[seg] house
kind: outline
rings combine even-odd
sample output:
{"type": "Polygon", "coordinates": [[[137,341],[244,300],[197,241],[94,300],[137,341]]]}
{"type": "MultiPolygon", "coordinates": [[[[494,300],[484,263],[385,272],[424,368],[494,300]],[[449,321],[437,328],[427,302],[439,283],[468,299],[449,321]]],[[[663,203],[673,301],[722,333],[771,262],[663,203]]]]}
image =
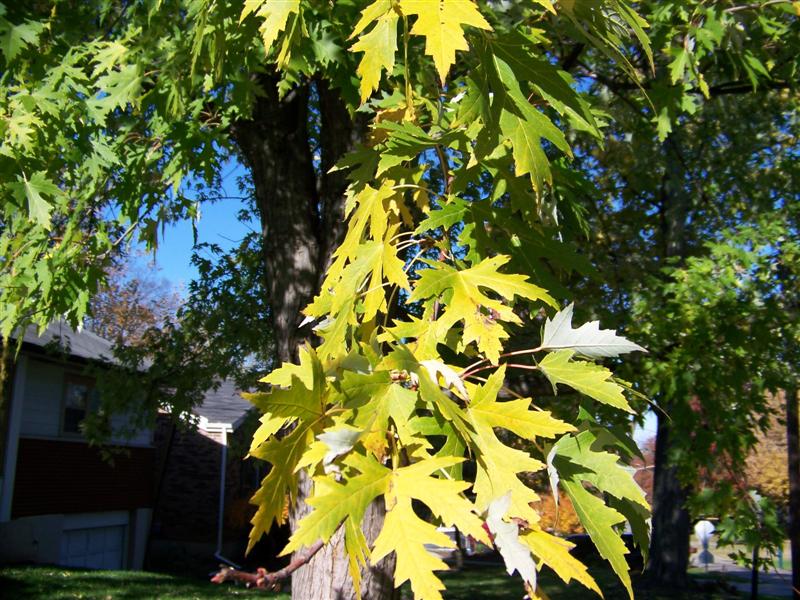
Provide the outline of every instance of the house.
{"type": "MultiPolygon", "coordinates": [[[[20,351],[3,386],[4,401],[0,407],[0,562],[35,562],[94,568],[142,568],[152,516],[155,455],[151,430],[140,430],[131,438],[111,437],[109,443],[122,451],[114,453],[113,464],[85,439],[81,432],[80,423],[96,399],[92,369],[102,368],[112,356],[111,343],[87,331],[76,331],[63,323],[54,323],[40,336],[32,329],[26,331],[20,351]]],[[[128,422],[124,415],[115,415],[111,420],[112,432],[128,422]]]]}
{"type": "Polygon", "coordinates": [[[242,459],[249,448],[252,427],[253,405],[243,398],[233,382],[223,380],[217,388],[207,392],[201,405],[192,409],[194,423],[183,425],[165,417],[156,426],[155,441],[159,451],[156,499],[147,565],[155,568],[202,572],[222,562],[241,563],[254,508],[248,503],[264,474],[264,463],[242,459]]]}

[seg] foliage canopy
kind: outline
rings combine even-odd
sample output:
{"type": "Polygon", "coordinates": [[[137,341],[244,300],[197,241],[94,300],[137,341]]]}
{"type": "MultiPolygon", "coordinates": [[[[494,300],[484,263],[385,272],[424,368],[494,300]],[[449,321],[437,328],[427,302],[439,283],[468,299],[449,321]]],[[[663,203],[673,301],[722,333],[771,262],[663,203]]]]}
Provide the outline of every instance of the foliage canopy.
{"type": "MultiPolygon", "coordinates": [[[[613,65],[637,91],[654,62],[643,20],[626,0],[495,2],[464,0],[377,0],[371,3],[271,0],[221,3],[210,0],[151,0],[119,4],[110,0],[84,3],[56,2],[51,8],[0,5],[2,69],[0,172],[3,176],[0,293],[0,333],[6,337],[18,326],[63,316],[79,322],[108,264],[134,236],[155,248],[160,225],[197,214],[192,191],[214,188],[226,159],[238,151],[231,131],[252,113],[256,99],[274,91],[289,99],[302,83],[311,89],[308,130],[313,139],[323,89],[336,89],[352,118],[370,123],[364,143],[335,166],[347,175],[347,230],[330,260],[318,294],[304,312],[314,331],[295,358],[265,378],[273,392],[251,396],[264,415],[249,452],[273,465],[257,496],[252,542],[284,516],[284,499],[295,495],[300,470],[313,477],[312,510],[297,526],[286,552],[343,534],[357,588],[360,564],[395,553],[397,586],[407,580],[419,598],[440,598],[441,585],[425,543],[450,544],[432,522],[451,525],[499,548],[508,566],[534,588],[536,569],[546,564],[562,577],[600,591],[585,568],[569,554],[569,544],[539,527],[535,493],[519,475],[543,470],[568,495],[589,534],[631,594],[620,525],[627,520],[641,548],[648,546],[647,507],[641,492],[612,451],[630,457],[631,443],[599,425],[586,410],[568,423],[506,387],[506,373],[514,369],[538,374],[557,391],[571,390],[615,411],[631,412],[629,386],[596,361],[641,348],[592,322],[572,329],[572,306],[561,311],[562,275],[587,265],[557,234],[564,220],[581,219],[570,200],[581,183],[569,166],[576,153],[570,130],[601,147],[608,114],[591,101],[567,72],[568,52],[559,64],[556,49],[589,47],[596,62],[613,65]],[[382,530],[371,547],[360,528],[361,518],[374,499],[382,499],[388,512],[382,530]],[[530,452],[509,443],[514,436],[530,443],[530,452]],[[528,338],[511,349],[509,339],[522,331],[528,338]],[[541,340],[528,326],[542,323],[541,340]]],[[[696,65],[725,38],[713,34],[674,50],[668,92],[652,91],[659,134],[665,137],[695,96],[715,93],[696,65]]],[[[667,2],[661,11],[685,11],[687,33],[697,22],[728,22],[730,14],[694,2],[667,2]]],[[[731,57],[729,68],[741,67],[759,84],[760,59],[731,57]]],[[[658,26],[662,42],[673,32],[658,26]]]]}

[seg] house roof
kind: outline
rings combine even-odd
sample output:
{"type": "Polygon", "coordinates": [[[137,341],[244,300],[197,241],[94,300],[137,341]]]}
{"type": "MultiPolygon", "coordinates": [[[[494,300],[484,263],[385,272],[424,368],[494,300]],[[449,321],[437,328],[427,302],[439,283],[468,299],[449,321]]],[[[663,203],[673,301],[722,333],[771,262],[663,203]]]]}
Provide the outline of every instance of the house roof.
{"type": "Polygon", "coordinates": [[[86,330],[77,331],[63,321],[57,321],[49,325],[40,336],[35,326],[28,326],[22,339],[24,343],[43,348],[51,344],[59,345],[72,356],[90,360],[114,362],[113,353],[113,343],[86,330]]]}
{"type": "Polygon", "coordinates": [[[235,428],[241,423],[249,410],[253,408],[252,404],[244,399],[233,381],[223,380],[216,390],[209,390],[206,394],[202,404],[193,409],[194,413],[209,423],[218,423],[230,425],[235,428]]]}

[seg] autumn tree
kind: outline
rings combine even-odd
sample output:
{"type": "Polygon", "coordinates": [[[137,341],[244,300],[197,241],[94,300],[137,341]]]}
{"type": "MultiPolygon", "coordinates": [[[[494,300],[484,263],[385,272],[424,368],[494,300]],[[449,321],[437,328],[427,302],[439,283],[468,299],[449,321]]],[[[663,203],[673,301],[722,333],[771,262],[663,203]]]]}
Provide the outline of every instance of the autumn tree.
{"type": "MultiPolygon", "coordinates": [[[[558,230],[581,215],[570,201],[581,181],[569,164],[575,153],[564,130],[584,132],[600,144],[605,114],[570,78],[582,55],[638,89],[654,62],[643,20],[624,0],[501,3],[464,0],[381,0],[360,6],[311,0],[274,0],[222,3],[211,0],[96,1],[6,6],[0,12],[3,70],[1,170],[3,174],[1,334],[28,323],[44,324],[60,315],[79,322],[114,255],[134,237],[154,248],[160,225],[196,215],[193,186],[216,187],[227,158],[239,157],[250,170],[261,233],[262,273],[278,367],[267,379],[275,391],[252,398],[265,415],[250,452],[273,466],[258,495],[252,540],[284,517],[285,497],[291,498],[293,595],[388,597],[391,588],[408,580],[416,597],[439,598],[442,586],[423,544],[449,542],[412,508],[422,501],[435,519],[495,545],[533,593],[538,561],[598,592],[600,588],[563,542],[542,530],[531,504],[538,497],[517,475],[550,467],[552,482],[567,494],[587,531],[632,595],[625,553],[615,527],[627,519],[640,545],[647,546],[647,507],[641,491],[610,450],[626,445],[584,412],[582,418],[559,419],[529,398],[498,399],[507,371],[527,371],[588,398],[584,405],[631,413],[625,385],[597,361],[641,348],[592,321],[573,328],[573,309],[555,301],[568,293],[555,274],[575,266],[558,230]],[[543,334],[507,351],[511,330],[544,312],[543,334]],[[528,454],[506,445],[494,433],[495,427],[537,443],[528,454]],[[461,465],[466,455],[476,459],[476,474],[465,478],[461,465]]],[[[692,12],[694,2],[674,2],[669,5],[692,12]]],[[[679,239],[681,228],[674,226],[667,245],[679,239]]],[[[260,578],[269,583],[287,572],[260,578]]],[[[751,68],[757,84],[766,78],[751,68]]]]}
{"type": "Polygon", "coordinates": [[[95,333],[119,345],[140,345],[147,331],[152,328],[159,328],[167,321],[174,320],[182,301],[180,294],[171,285],[167,280],[158,278],[157,274],[140,268],[134,270],[132,262],[126,261],[117,265],[106,274],[105,282],[91,301],[89,326],[95,333]]]}

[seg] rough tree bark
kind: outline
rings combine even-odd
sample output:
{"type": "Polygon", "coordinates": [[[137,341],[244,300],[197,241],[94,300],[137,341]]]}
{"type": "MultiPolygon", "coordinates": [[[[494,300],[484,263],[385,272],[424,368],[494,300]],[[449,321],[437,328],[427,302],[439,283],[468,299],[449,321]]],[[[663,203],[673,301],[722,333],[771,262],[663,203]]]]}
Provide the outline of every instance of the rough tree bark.
{"type": "MultiPolygon", "coordinates": [[[[353,122],[340,98],[322,81],[299,87],[279,99],[274,76],[264,75],[261,82],[264,94],[256,100],[251,118],[234,124],[233,136],[252,175],[264,243],[264,257],[277,359],[282,362],[296,360],[299,345],[314,334],[307,328],[300,328],[302,310],[318,290],[331,254],[339,240],[344,227],[343,211],[346,182],[343,173],[327,173],[338,159],[364,136],[365,128],[363,122],[353,122]],[[316,164],[309,137],[311,118],[318,123],[318,160],[316,164]]],[[[292,576],[292,597],[304,600],[349,600],[355,597],[340,532],[292,576]]],[[[362,594],[365,599],[388,599],[393,595],[392,579],[394,564],[391,558],[370,569],[363,569],[362,594]]],[[[376,501],[367,511],[363,527],[366,538],[373,541],[382,527],[384,511],[382,503],[376,501]]],[[[310,508],[303,501],[309,491],[309,481],[302,477],[297,505],[290,513],[291,528],[310,508]]]]}
{"type": "Polygon", "coordinates": [[[675,587],[685,587],[688,582],[687,573],[689,558],[689,540],[691,528],[690,516],[686,508],[687,492],[678,479],[676,467],[669,464],[669,452],[672,424],[666,415],[659,413],[656,441],[655,466],[653,493],[652,534],[650,556],[647,572],[651,580],[660,585],[675,587]]]}
{"type": "MultiPolygon", "coordinates": [[[[670,402],[659,407],[664,411],[657,414],[658,422],[656,442],[651,545],[647,570],[649,578],[656,584],[673,587],[685,587],[688,582],[689,545],[691,530],[690,516],[686,507],[690,491],[679,481],[677,468],[669,463],[672,423],[669,416],[673,406],[670,402]]],[[[680,152],[679,133],[676,126],[676,131],[669,135],[663,144],[666,165],[661,193],[661,231],[664,257],[684,259],[686,255],[686,235],[687,219],[691,204],[691,199],[686,180],[687,173],[686,164],[680,152]]]]}

